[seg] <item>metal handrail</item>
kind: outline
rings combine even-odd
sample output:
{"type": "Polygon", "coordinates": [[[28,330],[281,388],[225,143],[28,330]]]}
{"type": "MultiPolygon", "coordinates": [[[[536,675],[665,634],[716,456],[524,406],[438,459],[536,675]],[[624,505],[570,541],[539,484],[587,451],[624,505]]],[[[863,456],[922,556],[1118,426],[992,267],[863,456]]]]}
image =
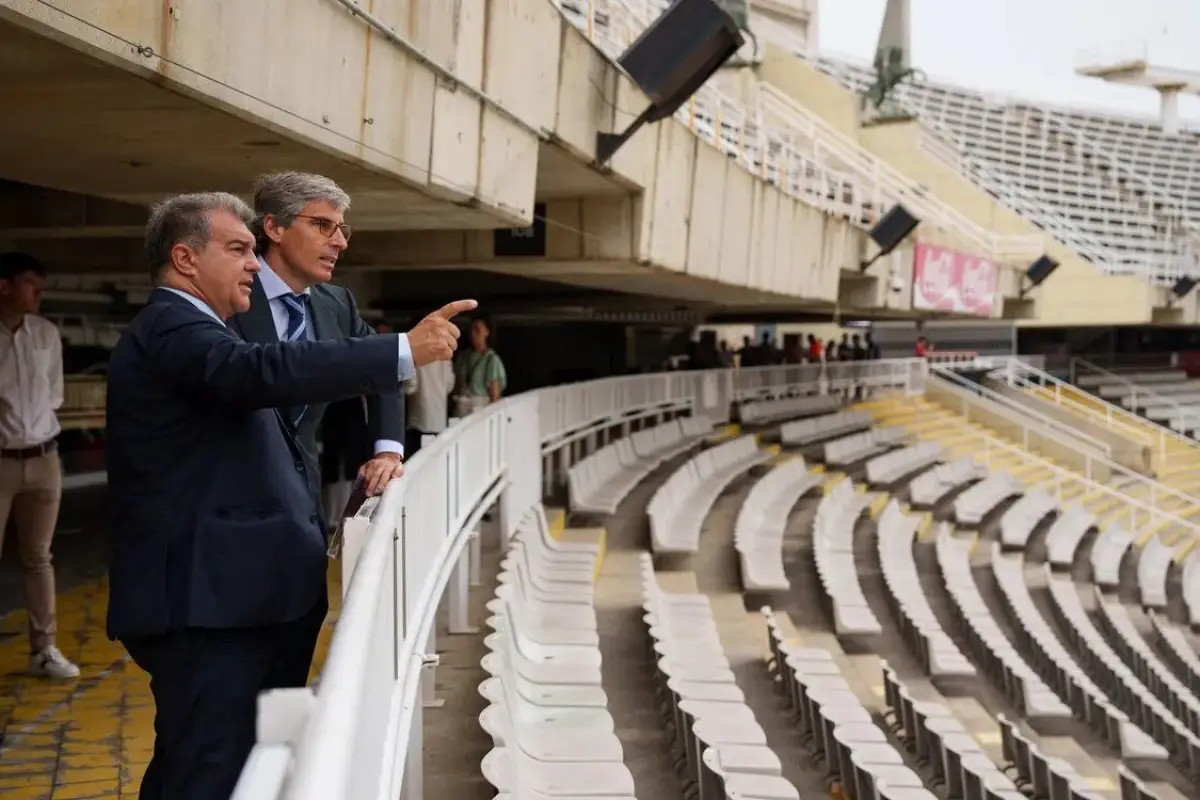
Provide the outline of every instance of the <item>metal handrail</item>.
{"type": "MultiPolygon", "coordinates": [[[[1111,447],[1069,426],[1063,426],[1067,430],[1052,433],[1038,432],[1041,436],[1046,436],[1065,448],[1077,451],[1084,457],[1086,476],[1091,481],[1093,464],[1101,465],[1112,474],[1118,475],[1125,480],[1121,490],[1121,494],[1129,494],[1125,490],[1134,485],[1143,487],[1149,494],[1148,502],[1156,508],[1161,500],[1168,498],[1176,500],[1187,506],[1194,506],[1197,499],[1194,495],[1184,492],[1115,462],[1111,457],[1111,447]],[[1077,443],[1079,439],[1091,440],[1099,447],[1105,448],[1107,452],[1099,456],[1080,450],[1077,443]]],[[[973,394],[1002,396],[985,387],[973,384],[946,369],[931,368],[931,377],[954,384],[954,388],[967,403],[980,401],[973,394]]],[[[998,413],[1011,421],[1021,425],[1026,432],[1024,447],[1030,449],[1028,441],[1029,427],[1019,418],[1023,412],[1002,412],[992,409],[993,413],[998,413]]],[[[991,402],[996,403],[995,399],[988,397],[991,402]]]]}
{"type": "Polygon", "coordinates": [[[1154,424],[1121,407],[1098,397],[1093,398],[1105,408],[1102,413],[1092,406],[1075,401],[1069,397],[1069,393],[1083,393],[1080,389],[1046,372],[1014,359],[990,375],[998,376],[1012,387],[1034,389],[1052,387],[1054,403],[1068,409],[1074,413],[1093,419],[1115,433],[1143,442],[1154,447],[1162,458],[1167,458],[1166,440],[1174,438],[1195,447],[1192,442],[1176,432],[1154,424]]]}
{"type": "MultiPolygon", "coordinates": [[[[1095,493],[1115,498],[1121,503],[1122,512],[1129,515],[1127,526],[1130,531],[1137,531],[1150,523],[1141,523],[1135,511],[1140,509],[1151,522],[1169,523],[1185,530],[1194,537],[1200,536],[1200,526],[1172,512],[1164,510],[1071,470],[1066,469],[998,438],[972,427],[967,420],[952,413],[948,413],[939,417],[982,441],[983,449],[974,453],[975,457],[982,456],[985,466],[990,466],[993,453],[1002,452],[1015,456],[1019,461],[1046,469],[1059,479],[1048,492],[1060,502],[1064,502],[1061,485],[1063,480],[1073,480],[1082,483],[1095,493]]],[[[918,407],[916,420],[920,421],[924,412],[918,407]]]]}
{"type": "MultiPolygon", "coordinates": [[[[1192,409],[1186,409],[1176,401],[1151,389],[1146,388],[1114,372],[1104,369],[1081,357],[1072,357],[1070,364],[1071,375],[1076,375],[1081,367],[1087,372],[1114,379],[1116,383],[1131,389],[1133,401],[1136,405],[1137,398],[1145,398],[1153,400],[1157,404],[1171,408],[1180,414],[1179,419],[1192,423],[1192,428],[1200,428],[1200,411],[1192,409]]],[[[1172,431],[1181,439],[1187,439],[1168,426],[1160,426],[1172,431]]]]}
{"type": "Polygon", "coordinates": [[[759,97],[764,103],[764,110],[776,114],[795,126],[815,141],[818,148],[825,147],[836,157],[873,182],[878,189],[891,192],[895,197],[913,206],[912,210],[923,218],[959,232],[965,240],[981,250],[983,254],[998,260],[1025,258],[1042,252],[1042,241],[1039,235],[1002,235],[984,228],[938,197],[924,190],[913,180],[876,155],[850,139],[842,132],[769,83],[760,82],[758,86],[759,97]]]}
{"type": "Polygon", "coordinates": [[[1008,397],[987,387],[963,377],[954,371],[931,363],[930,368],[932,376],[952,384],[958,388],[985,398],[1004,409],[998,413],[1010,420],[1028,428],[1024,418],[1030,418],[1051,432],[1038,431],[1060,443],[1074,448],[1077,442],[1082,441],[1102,455],[1101,462],[1111,469],[1126,469],[1112,462],[1112,445],[1082,432],[1070,425],[1031,409],[1025,408],[1008,397]]]}

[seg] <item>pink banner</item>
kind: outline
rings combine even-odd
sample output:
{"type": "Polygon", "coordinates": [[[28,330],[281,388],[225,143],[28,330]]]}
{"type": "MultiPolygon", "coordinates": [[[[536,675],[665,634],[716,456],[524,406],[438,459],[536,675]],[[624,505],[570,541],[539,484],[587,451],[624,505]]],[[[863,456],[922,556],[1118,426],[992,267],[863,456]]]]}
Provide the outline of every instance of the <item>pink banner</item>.
{"type": "Polygon", "coordinates": [[[995,309],[997,290],[998,271],[996,263],[980,257],[924,243],[917,243],[914,248],[913,293],[913,309],[991,317],[995,309]]]}

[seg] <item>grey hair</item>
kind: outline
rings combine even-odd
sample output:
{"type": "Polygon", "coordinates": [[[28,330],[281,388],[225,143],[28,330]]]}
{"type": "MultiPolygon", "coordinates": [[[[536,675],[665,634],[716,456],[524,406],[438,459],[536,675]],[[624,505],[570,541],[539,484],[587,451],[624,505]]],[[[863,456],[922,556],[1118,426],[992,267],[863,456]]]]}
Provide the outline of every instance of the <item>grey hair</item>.
{"type": "Polygon", "coordinates": [[[144,250],[146,265],[152,279],[156,279],[163,267],[171,261],[171,250],[177,244],[185,244],[195,250],[200,250],[207,244],[211,236],[210,214],[219,211],[229,212],[248,225],[253,221],[254,215],[248,204],[237,196],[224,192],[201,192],[176,195],[161,201],[152,208],[144,232],[144,250]]]}
{"type": "Polygon", "coordinates": [[[255,235],[260,254],[270,243],[265,234],[263,222],[268,214],[285,227],[290,226],[308,203],[318,201],[328,202],[338,211],[343,213],[350,208],[351,201],[349,195],[331,179],[321,175],[290,171],[257,176],[254,183],[254,204],[255,218],[252,230],[255,235]]]}

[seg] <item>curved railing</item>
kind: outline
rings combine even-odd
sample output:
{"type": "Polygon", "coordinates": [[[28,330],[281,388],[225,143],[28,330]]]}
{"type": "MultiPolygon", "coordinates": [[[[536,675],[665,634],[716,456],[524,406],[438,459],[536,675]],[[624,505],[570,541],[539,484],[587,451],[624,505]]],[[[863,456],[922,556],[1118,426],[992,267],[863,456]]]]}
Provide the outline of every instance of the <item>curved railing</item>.
{"type": "Polygon", "coordinates": [[[452,628],[457,620],[465,628],[468,585],[478,557],[479,528],[489,512],[506,540],[526,512],[575,460],[586,455],[598,431],[628,427],[633,420],[687,413],[725,423],[738,398],[802,391],[832,391],[859,385],[921,393],[928,366],[919,358],[887,361],[677,372],[610,378],[535,391],[511,397],[459,421],[413,457],[403,478],[390,484],[380,500],[346,523],[342,561],[344,602],[318,688],[279,690],[260,696],[256,744],[234,796],[235,800],[420,800],[421,792],[423,683],[430,687],[437,662],[434,625],[439,604],[446,601],[452,628]]]}

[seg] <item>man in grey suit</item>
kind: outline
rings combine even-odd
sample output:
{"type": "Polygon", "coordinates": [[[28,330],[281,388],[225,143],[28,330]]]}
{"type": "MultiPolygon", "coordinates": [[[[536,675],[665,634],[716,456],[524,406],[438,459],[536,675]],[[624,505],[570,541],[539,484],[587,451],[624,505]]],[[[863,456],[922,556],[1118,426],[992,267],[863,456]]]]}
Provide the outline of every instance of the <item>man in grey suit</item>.
{"type": "MultiPolygon", "coordinates": [[[[337,339],[370,336],[374,330],[360,317],[354,295],[346,288],[330,284],[338,259],[347,248],[352,231],[343,219],[351,199],[336,183],[324,176],[294,172],[258,176],[254,186],[255,236],[261,269],[253,285],[250,310],[233,316],[228,326],[248,341],[265,344],[283,341],[337,339]]],[[[370,494],[381,492],[389,480],[401,475],[405,426],[404,396],[399,391],[365,395],[365,405],[350,400],[345,411],[360,416],[364,405],[370,449],[359,471],[370,494]]],[[[317,435],[329,404],[314,404],[282,410],[302,452],[314,495],[320,496],[322,481],[317,435]]],[[[412,357],[418,330],[401,337],[408,350],[401,368],[413,371],[412,357]]],[[[358,450],[360,442],[338,442],[339,446],[358,450]]],[[[361,425],[339,425],[342,430],[352,431],[361,425]]]]}

